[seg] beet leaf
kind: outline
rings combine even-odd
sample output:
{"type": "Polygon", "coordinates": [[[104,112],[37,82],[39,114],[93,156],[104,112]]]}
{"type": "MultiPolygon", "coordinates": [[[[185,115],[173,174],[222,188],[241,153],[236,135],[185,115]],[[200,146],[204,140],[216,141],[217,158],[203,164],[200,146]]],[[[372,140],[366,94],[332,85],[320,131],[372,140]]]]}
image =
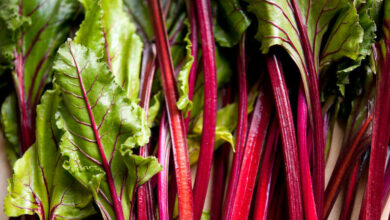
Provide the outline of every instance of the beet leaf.
{"type": "Polygon", "coordinates": [[[35,144],[15,163],[13,176],[8,187],[8,194],[5,200],[4,212],[9,216],[17,217],[15,216],[37,214],[41,220],[48,219],[53,219],[84,218],[95,213],[92,203],[92,195],[65,170],[62,166],[64,160],[61,156],[59,149],[59,143],[63,132],[57,127],[56,123],[62,123],[56,114],[60,99],[58,90],[46,91],[42,98],[42,104],[38,105],[37,110],[37,135],[35,144]]]}

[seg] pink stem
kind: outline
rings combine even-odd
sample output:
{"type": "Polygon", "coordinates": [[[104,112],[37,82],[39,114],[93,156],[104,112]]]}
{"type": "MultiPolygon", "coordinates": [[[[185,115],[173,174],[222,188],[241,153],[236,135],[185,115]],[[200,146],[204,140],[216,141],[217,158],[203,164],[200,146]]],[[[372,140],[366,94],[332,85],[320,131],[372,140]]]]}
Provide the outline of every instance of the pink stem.
{"type": "Polygon", "coordinates": [[[238,74],[239,86],[238,84],[239,92],[239,98],[237,131],[236,132],[236,151],[233,157],[233,162],[230,174],[226,196],[224,206],[223,219],[231,219],[231,215],[232,209],[230,208],[234,202],[233,198],[235,197],[235,194],[239,177],[243,154],[245,142],[246,141],[247,123],[248,118],[247,113],[247,93],[246,70],[245,47],[245,33],[242,38],[239,46],[238,67],[238,74]]]}
{"type": "Polygon", "coordinates": [[[255,198],[253,220],[266,220],[268,215],[268,210],[271,197],[270,193],[271,187],[272,176],[278,174],[273,173],[273,169],[275,165],[276,154],[277,144],[279,136],[278,120],[275,118],[272,124],[268,134],[267,140],[260,170],[259,179],[257,186],[256,199],[255,198]]]}
{"type": "Polygon", "coordinates": [[[176,104],[177,98],[178,98],[173,66],[165,23],[165,20],[162,14],[161,3],[160,1],[152,0],[148,0],[155,35],[157,52],[163,87],[170,128],[170,131],[173,149],[174,160],[177,183],[179,206],[179,218],[187,220],[193,219],[193,201],[190,170],[188,150],[183,117],[176,104]]]}
{"type": "Polygon", "coordinates": [[[203,120],[203,125],[200,148],[199,159],[196,175],[193,194],[194,196],[194,219],[199,220],[201,217],[208,187],[211,169],[214,150],[217,104],[217,80],[216,69],[215,46],[213,30],[211,9],[209,0],[195,0],[196,3],[198,19],[202,44],[204,75],[204,97],[203,120]]]}
{"type": "MultiPolygon", "coordinates": [[[[198,34],[196,16],[195,6],[195,2],[191,0],[190,2],[189,9],[189,17],[191,33],[190,36],[190,40],[192,45],[191,50],[191,54],[194,60],[193,64],[190,70],[188,84],[189,82],[189,88],[188,97],[192,102],[193,97],[197,74],[197,70],[198,48],[198,34]]],[[[188,124],[189,126],[191,112],[188,112],[187,116],[185,119],[184,118],[186,131],[188,131],[188,124]]]]}
{"type": "Polygon", "coordinates": [[[288,93],[280,63],[276,55],[268,55],[266,58],[269,76],[270,77],[274,96],[277,111],[279,119],[284,156],[287,184],[287,189],[289,213],[290,220],[299,220],[303,219],[302,207],[303,207],[302,203],[301,186],[299,163],[294,125],[288,93]]]}
{"type": "Polygon", "coordinates": [[[301,179],[302,181],[303,192],[304,211],[306,219],[310,219],[313,220],[317,219],[316,207],[315,204],[311,179],[309,159],[308,160],[307,143],[307,105],[306,101],[303,86],[301,82],[298,94],[297,120],[297,136],[298,144],[300,168],[301,179]]]}
{"type": "Polygon", "coordinates": [[[169,130],[169,126],[168,122],[166,118],[166,113],[164,109],[160,123],[159,133],[158,146],[158,159],[163,168],[157,175],[158,180],[157,185],[158,204],[159,218],[161,220],[169,220],[168,197],[168,188],[169,166],[170,145],[169,130]]]}
{"type": "Polygon", "coordinates": [[[253,115],[247,138],[240,174],[237,186],[237,192],[236,192],[232,209],[232,219],[248,219],[250,208],[254,188],[262,151],[272,111],[273,106],[271,98],[268,94],[268,89],[263,86],[259,92],[255,107],[253,113],[253,115]]]}

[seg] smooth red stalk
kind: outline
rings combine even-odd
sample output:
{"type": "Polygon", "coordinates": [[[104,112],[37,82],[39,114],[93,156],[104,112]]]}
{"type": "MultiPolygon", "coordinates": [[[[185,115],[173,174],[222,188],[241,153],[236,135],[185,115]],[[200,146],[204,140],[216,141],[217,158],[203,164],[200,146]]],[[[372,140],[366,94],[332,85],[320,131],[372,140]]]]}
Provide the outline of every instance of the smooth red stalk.
{"type": "Polygon", "coordinates": [[[359,181],[367,158],[363,157],[364,158],[360,161],[356,162],[350,176],[347,184],[345,188],[345,192],[343,202],[342,209],[340,215],[340,220],[346,220],[351,219],[353,208],[355,201],[358,188],[359,181]]]}
{"type": "Polygon", "coordinates": [[[279,123],[281,132],[282,142],[287,184],[287,189],[289,213],[290,220],[299,220],[303,219],[302,207],[301,182],[299,172],[299,163],[296,140],[294,124],[288,93],[280,63],[276,55],[268,55],[266,58],[267,67],[272,86],[276,107],[279,119],[279,123]]]}
{"type": "Polygon", "coordinates": [[[197,14],[197,20],[199,25],[202,44],[202,58],[204,70],[204,96],[203,119],[203,125],[200,148],[198,164],[194,186],[194,219],[199,220],[201,217],[208,187],[211,169],[214,150],[215,134],[217,107],[217,78],[216,69],[215,44],[213,30],[211,9],[210,4],[210,0],[196,0],[197,14]]]}
{"type": "Polygon", "coordinates": [[[227,175],[227,171],[228,167],[227,166],[230,148],[231,148],[230,144],[226,143],[215,152],[215,159],[213,177],[211,201],[210,216],[210,220],[220,220],[222,211],[223,197],[225,189],[225,180],[227,175]]]}
{"type": "MultiPolygon", "coordinates": [[[[189,100],[193,100],[194,89],[196,81],[197,74],[197,70],[198,48],[198,31],[197,26],[195,6],[195,1],[191,0],[189,2],[189,10],[190,34],[190,40],[192,45],[191,48],[191,54],[194,60],[193,64],[190,70],[188,82],[189,86],[188,96],[189,100]]],[[[188,126],[190,121],[191,110],[185,119],[185,125],[186,131],[188,130],[188,126]]]]}
{"type": "Polygon", "coordinates": [[[351,170],[354,164],[353,162],[362,154],[365,148],[359,147],[363,136],[367,129],[373,117],[373,113],[371,113],[363,125],[353,142],[349,150],[344,154],[340,155],[328,184],[325,194],[324,213],[324,218],[328,217],[339,192],[340,192],[342,183],[344,182],[347,177],[347,173],[351,170]]]}
{"type": "Polygon", "coordinates": [[[157,174],[157,188],[158,202],[159,220],[169,220],[168,197],[168,188],[169,166],[170,144],[169,130],[169,125],[167,121],[166,113],[164,109],[160,123],[159,133],[158,146],[158,161],[163,167],[161,171],[157,174]]]}
{"type": "Polygon", "coordinates": [[[233,157],[233,161],[228,184],[227,189],[224,205],[223,219],[231,219],[232,215],[231,216],[232,209],[230,208],[233,204],[240,172],[241,162],[242,162],[243,150],[246,141],[247,123],[248,118],[247,113],[247,88],[246,75],[245,42],[245,34],[243,34],[241,41],[239,45],[239,55],[237,59],[238,67],[238,90],[238,118],[236,134],[236,151],[233,157]]]}
{"type": "MultiPolygon", "coordinates": [[[[387,149],[389,141],[389,132],[388,130],[390,122],[390,94],[389,90],[390,86],[390,39],[388,35],[384,34],[385,51],[381,51],[380,45],[378,51],[386,54],[379,55],[379,64],[377,77],[377,81],[374,116],[373,122],[372,135],[368,176],[367,184],[363,202],[364,204],[361,216],[363,220],[376,219],[380,219],[381,213],[381,206],[384,176],[385,162],[386,164],[387,149]]],[[[390,23],[385,18],[384,23],[384,32],[390,32],[390,23]]]]}
{"type": "Polygon", "coordinates": [[[297,115],[297,135],[300,167],[300,171],[303,191],[302,190],[304,207],[305,218],[308,219],[313,220],[317,219],[316,207],[314,199],[313,188],[311,179],[309,159],[307,149],[307,105],[303,86],[301,82],[298,94],[297,115]]]}
{"type": "Polygon", "coordinates": [[[180,111],[176,106],[177,96],[176,84],[174,75],[174,71],[167,33],[165,25],[165,20],[162,14],[161,4],[160,1],[152,0],[148,0],[150,10],[152,19],[153,27],[156,38],[156,44],[159,64],[161,71],[161,75],[169,122],[173,149],[175,170],[177,181],[179,208],[179,215],[180,219],[190,220],[193,219],[193,202],[191,180],[188,151],[184,126],[184,121],[180,111]]]}
{"type": "Polygon", "coordinates": [[[311,99],[307,101],[310,103],[312,112],[311,123],[314,133],[314,141],[315,145],[314,149],[313,172],[313,183],[314,193],[318,216],[321,219],[323,211],[324,186],[325,184],[325,154],[324,150],[325,142],[323,131],[323,121],[321,109],[321,104],[319,88],[319,82],[317,70],[313,52],[308,35],[308,29],[304,19],[303,18],[297,0],[291,0],[291,4],[293,9],[294,15],[298,28],[301,42],[305,58],[307,71],[305,73],[309,86],[309,90],[307,96],[311,99]]]}
{"type": "MultiPolygon", "coordinates": [[[[225,180],[227,175],[228,167],[229,160],[228,160],[231,147],[229,143],[225,143],[225,144],[214,152],[215,156],[213,170],[212,193],[211,197],[210,220],[220,220],[221,218],[224,192],[225,190],[225,180]]],[[[229,84],[227,88],[224,90],[223,95],[222,105],[225,106],[231,103],[232,93],[231,84],[229,84]]]]}
{"type": "Polygon", "coordinates": [[[269,94],[268,86],[262,86],[259,92],[253,112],[252,120],[250,126],[244,152],[240,174],[236,190],[236,192],[232,209],[231,219],[247,219],[249,215],[250,207],[259,165],[264,142],[271,116],[273,107],[272,100],[269,94]]]}
{"type": "Polygon", "coordinates": [[[270,196],[272,176],[277,174],[273,172],[275,162],[276,158],[276,152],[279,135],[278,121],[276,117],[275,117],[268,133],[267,141],[265,146],[265,150],[260,169],[259,174],[259,180],[257,184],[257,189],[254,206],[254,210],[253,219],[256,220],[266,220],[268,216],[268,212],[271,195],[270,196]]]}

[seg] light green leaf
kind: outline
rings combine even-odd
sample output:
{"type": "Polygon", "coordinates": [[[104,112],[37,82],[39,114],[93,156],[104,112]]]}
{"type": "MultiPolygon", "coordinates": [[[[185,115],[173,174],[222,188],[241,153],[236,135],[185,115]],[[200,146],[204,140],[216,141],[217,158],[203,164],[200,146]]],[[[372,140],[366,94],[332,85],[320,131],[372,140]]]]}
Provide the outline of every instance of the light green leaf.
{"type": "Polygon", "coordinates": [[[188,22],[186,22],[188,31],[184,38],[180,41],[185,43],[185,48],[182,46],[173,46],[171,49],[172,55],[175,63],[181,62],[182,66],[179,73],[177,77],[178,91],[179,97],[177,103],[178,108],[183,111],[183,115],[187,116],[189,111],[192,109],[192,101],[188,98],[189,88],[189,76],[191,68],[194,62],[194,58],[191,54],[191,49],[192,45],[190,39],[189,40],[190,35],[189,26],[188,22]]]}
{"type": "MultiPolygon", "coordinates": [[[[232,133],[237,125],[238,110],[237,103],[233,103],[226,106],[217,111],[217,116],[215,138],[215,150],[224,143],[227,142],[231,145],[234,151],[234,136],[232,133]]],[[[202,134],[203,120],[203,113],[194,120],[194,124],[190,126],[191,129],[188,135],[187,139],[189,148],[190,162],[192,164],[198,160],[201,135],[202,134]]]]}
{"type": "Polygon", "coordinates": [[[159,114],[162,108],[163,94],[159,91],[154,95],[150,106],[148,110],[148,114],[147,118],[148,126],[151,127],[153,126],[153,123],[159,114]]]}
{"type": "Polygon", "coordinates": [[[345,90],[345,85],[349,83],[349,74],[355,69],[360,66],[363,60],[368,56],[372,55],[372,50],[371,48],[375,42],[377,28],[375,22],[374,18],[371,14],[371,10],[377,7],[378,1],[372,0],[361,2],[355,2],[355,7],[358,8],[359,20],[360,25],[363,29],[364,33],[361,44],[359,46],[359,53],[357,59],[353,60],[346,60],[339,64],[337,69],[337,85],[342,96],[344,96],[345,90]]]}
{"type": "Polygon", "coordinates": [[[99,59],[104,58],[108,65],[110,70],[113,74],[117,83],[125,90],[128,97],[132,100],[137,100],[138,96],[140,80],[139,78],[143,44],[136,32],[136,27],[124,10],[123,2],[120,0],[80,0],[83,4],[86,12],[86,16],[75,38],[75,42],[91,49],[99,59]]]}
{"type": "Polygon", "coordinates": [[[128,99],[125,91],[117,85],[106,63],[100,61],[92,50],[69,40],[60,48],[54,66],[57,83],[60,87],[63,100],[60,104],[60,114],[64,121],[65,134],[61,140],[60,149],[66,159],[65,168],[81,183],[88,188],[93,195],[96,202],[105,218],[115,218],[111,197],[116,192],[121,202],[125,218],[129,219],[127,214],[130,210],[131,196],[134,185],[127,183],[127,169],[124,158],[135,147],[144,145],[149,141],[150,131],[147,125],[144,111],[135,102],[128,99]],[[115,190],[109,187],[107,178],[114,178],[115,190]],[[108,170],[103,164],[109,164],[108,170]]]}
{"type": "Polygon", "coordinates": [[[58,92],[54,90],[46,92],[42,98],[42,102],[37,109],[37,134],[36,143],[14,164],[14,175],[9,181],[8,190],[8,194],[5,200],[4,212],[9,216],[18,216],[28,214],[37,214],[41,220],[46,219],[81,219],[87,217],[95,212],[91,202],[92,198],[88,191],[71,176],[62,166],[63,160],[58,150],[58,142],[62,133],[57,127],[55,123],[58,119],[55,115],[59,101],[58,92]]]}
{"type": "Polygon", "coordinates": [[[105,43],[103,35],[102,27],[102,23],[101,19],[103,15],[103,11],[100,5],[98,0],[78,0],[83,4],[85,12],[85,17],[83,21],[80,26],[80,28],[77,32],[74,40],[75,42],[84,46],[88,48],[94,52],[98,58],[102,58],[104,55],[104,45],[105,43]]]}
{"type": "Polygon", "coordinates": [[[6,142],[6,153],[9,160],[12,165],[19,157],[19,152],[18,131],[18,127],[16,122],[18,121],[16,96],[13,94],[7,97],[2,105],[1,110],[1,119],[2,131],[4,135],[6,142]]]}
{"type": "Polygon", "coordinates": [[[10,62],[21,62],[24,64],[19,66],[12,63],[13,76],[16,89],[24,91],[18,93],[18,99],[22,100],[26,100],[23,108],[28,109],[28,116],[31,121],[35,118],[36,106],[43,91],[44,87],[48,82],[51,72],[50,70],[54,55],[59,45],[64,41],[70,30],[70,22],[77,7],[77,2],[73,0],[52,0],[48,1],[36,0],[3,0],[0,4],[0,23],[6,26],[1,28],[0,32],[7,32],[8,37],[0,44],[0,52],[10,62]]]}
{"type": "Polygon", "coordinates": [[[335,23],[326,42],[320,58],[320,67],[328,64],[335,60],[339,60],[344,57],[348,57],[352,60],[356,60],[360,54],[359,51],[359,47],[362,42],[363,38],[363,31],[359,23],[359,17],[355,8],[352,4],[348,4],[345,8],[340,9],[339,14],[335,23]]]}
{"type": "Polygon", "coordinates": [[[223,47],[232,47],[238,43],[244,31],[248,28],[250,24],[250,20],[242,9],[240,5],[238,0],[216,0],[216,12],[214,24],[214,30],[215,38],[219,45],[223,47]]]}
{"type": "Polygon", "coordinates": [[[124,153],[125,162],[129,170],[129,180],[134,182],[132,184],[142,185],[143,184],[150,179],[156,174],[162,170],[162,166],[158,163],[157,157],[151,156],[145,158],[141,156],[133,154],[131,152],[127,153],[124,153]]]}
{"type": "Polygon", "coordinates": [[[298,67],[305,82],[306,81],[304,72],[307,72],[307,56],[313,56],[317,75],[320,71],[320,64],[323,65],[331,60],[336,60],[342,57],[347,57],[351,59],[357,59],[359,52],[359,46],[362,41],[363,31],[358,22],[358,17],[356,10],[350,2],[346,0],[319,0],[315,1],[307,0],[296,1],[302,17],[303,26],[308,28],[300,31],[306,32],[309,40],[311,54],[304,54],[303,49],[304,45],[301,41],[302,37],[295,18],[290,1],[284,0],[244,0],[249,3],[248,10],[256,15],[258,22],[258,28],[256,37],[261,43],[261,49],[263,53],[267,53],[270,47],[276,45],[280,45],[285,48],[298,67]],[[325,33],[329,33],[327,39],[323,39],[325,33]],[[322,53],[321,45],[327,45],[322,53]],[[329,26],[334,20],[336,21],[333,26],[329,26]]]}
{"type": "Polygon", "coordinates": [[[132,100],[138,100],[140,79],[139,80],[141,58],[142,56],[143,44],[136,32],[136,25],[131,21],[129,16],[124,12],[123,1],[121,0],[102,0],[101,3],[103,11],[103,15],[102,19],[104,39],[106,48],[105,53],[105,58],[108,62],[108,64],[115,77],[116,82],[126,91],[128,97],[132,100]]]}

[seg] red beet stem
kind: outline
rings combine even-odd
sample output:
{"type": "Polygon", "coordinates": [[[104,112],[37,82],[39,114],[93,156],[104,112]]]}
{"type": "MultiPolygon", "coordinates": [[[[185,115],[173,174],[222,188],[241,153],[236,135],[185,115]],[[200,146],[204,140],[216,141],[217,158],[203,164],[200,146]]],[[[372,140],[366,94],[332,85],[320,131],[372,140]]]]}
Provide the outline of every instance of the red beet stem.
{"type": "Polygon", "coordinates": [[[223,220],[231,219],[232,215],[231,216],[232,209],[230,208],[233,204],[238,182],[243,153],[243,149],[246,141],[247,123],[248,118],[247,113],[247,93],[246,70],[245,47],[245,33],[242,37],[239,47],[239,55],[237,59],[238,63],[238,86],[239,90],[238,107],[238,118],[236,134],[236,147],[229,179],[224,205],[223,220]]]}
{"type": "Polygon", "coordinates": [[[309,158],[307,150],[307,105],[303,86],[301,82],[298,94],[297,119],[297,133],[299,156],[300,167],[300,171],[302,183],[303,192],[303,198],[305,218],[313,220],[317,219],[316,207],[314,199],[313,188],[311,178],[310,169],[309,158]]]}
{"type": "MultiPolygon", "coordinates": [[[[364,220],[375,219],[380,219],[381,215],[381,207],[382,195],[384,180],[384,172],[386,160],[388,143],[389,143],[389,130],[388,132],[390,121],[390,94],[389,90],[390,84],[390,39],[388,35],[384,34],[385,52],[379,45],[378,52],[380,52],[379,59],[379,63],[377,79],[374,116],[373,120],[372,137],[368,177],[364,198],[361,218],[364,220]]],[[[385,18],[384,23],[384,32],[390,32],[390,23],[385,18]]]]}
{"type": "Polygon", "coordinates": [[[238,182],[232,210],[231,219],[247,219],[249,215],[250,207],[259,165],[264,142],[271,116],[273,106],[271,97],[268,95],[271,89],[262,86],[259,92],[253,114],[245,146],[244,154],[238,182]]]}
{"type": "Polygon", "coordinates": [[[161,4],[160,1],[152,0],[148,0],[150,10],[152,19],[153,27],[156,38],[156,46],[163,87],[170,128],[170,131],[173,149],[174,160],[177,183],[179,207],[179,215],[180,219],[190,220],[193,219],[193,203],[189,158],[187,145],[183,118],[179,110],[176,105],[177,98],[176,81],[175,83],[174,71],[167,33],[165,25],[165,20],[162,14],[161,4]]]}
{"type": "Polygon", "coordinates": [[[157,178],[157,188],[158,202],[159,220],[169,220],[168,197],[168,188],[169,166],[170,145],[169,130],[169,125],[167,121],[167,117],[164,109],[160,123],[159,133],[158,146],[158,162],[162,165],[163,169],[158,173],[157,178]]]}
{"type": "Polygon", "coordinates": [[[213,30],[211,9],[209,0],[196,0],[197,14],[197,20],[199,25],[202,44],[202,51],[203,55],[202,58],[204,70],[204,96],[203,119],[203,125],[198,164],[194,187],[194,219],[199,220],[201,217],[205,200],[210,177],[210,175],[214,150],[215,132],[217,109],[217,80],[216,69],[215,44],[213,30]]]}
{"type": "Polygon", "coordinates": [[[254,205],[254,210],[253,219],[258,220],[266,220],[268,216],[268,211],[271,198],[270,194],[272,177],[274,175],[278,175],[274,171],[275,162],[276,158],[276,152],[279,135],[278,121],[276,117],[275,117],[272,124],[268,134],[267,141],[265,146],[265,150],[261,165],[259,177],[259,181],[257,184],[257,188],[256,197],[254,205]]]}
{"type": "Polygon", "coordinates": [[[268,55],[266,58],[269,76],[271,81],[276,107],[278,115],[281,134],[286,175],[287,183],[287,189],[289,213],[290,220],[299,220],[303,219],[302,206],[303,208],[302,202],[301,185],[299,163],[294,124],[290,103],[284,77],[280,63],[276,55],[268,55]]]}
{"type": "MultiPolygon", "coordinates": [[[[190,40],[192,45],[191,50],[191,54],[194,60],[193,64],[190,70],[188,82],[189,86],[188,97],[192,102],[193,97],[197,74],[197,70],[198,48],[198,34],[196,16],[195,6],[195,2],[191,0],[190,2],[189,0],[189,15],[190,29],[191,33],[190,36],[190,40]]],[[[191,111],[190,111],[185,119],[185,125],[186,131],[188,131],[188,127],[190,120],[191,111]]]]}

